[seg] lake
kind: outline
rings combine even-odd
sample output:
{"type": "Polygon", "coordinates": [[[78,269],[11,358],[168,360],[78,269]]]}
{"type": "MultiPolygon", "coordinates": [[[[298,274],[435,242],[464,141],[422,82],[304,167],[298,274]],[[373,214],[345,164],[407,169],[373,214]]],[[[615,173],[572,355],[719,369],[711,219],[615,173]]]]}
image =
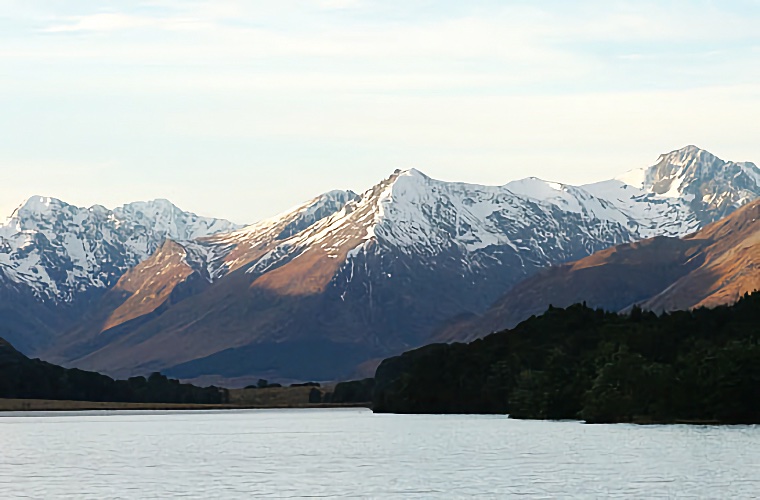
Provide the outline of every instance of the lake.
{"type": "Polygon", "coordinates": [[[756,498],[760,490],[760,427],[586,425],[576,422],[518,421],[499,416],[375,415],[364,409],[331,410],[272,410],[179,412],[0,413],[0,498],[248,498],[253,497],[308,498],[598,498],[621,497],[652,498],[756,498]]]}

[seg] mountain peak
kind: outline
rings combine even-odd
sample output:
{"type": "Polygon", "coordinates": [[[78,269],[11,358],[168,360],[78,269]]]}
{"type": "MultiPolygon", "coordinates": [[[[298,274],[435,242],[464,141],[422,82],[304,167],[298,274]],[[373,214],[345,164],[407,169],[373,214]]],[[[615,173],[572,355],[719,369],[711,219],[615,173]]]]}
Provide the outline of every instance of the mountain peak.
{"type": "Polygon", "coordinates": [[[320,195],[317,199],[330,200],[346,200],[357,197],[356,193],[350,190],[331,190],[320,195]]]}
{"type": "Polygon", "coordinates": [[[696,156],[702,154],[706,154],[714,157],[710,152],[695,145],[691,144],[683,147],[661,155],[661,157],[673,155],[688,156],[696,156]]]}
{"type": "Polygon", "coordinates": [[[71,205],[55,198],[35,195],[27,199],[0,227],[0,274],[9,281],[29,287],[33,294],[43,300],[71,302],[82,293],[111,286],[123,272],[147,258],[168,238],[180,241],[186,241],[236,229],[236,225],[224,220],[201,217],[181,210],[166,200],[158,200],[128,204],[113,211],[97,204],[87,208],[71,205]]]}
{"type": "Polygon", "coordinates": [[[37,215],[50,213],[56,209],[68,205],[57,198],[55,198],[37,195],[33,195],[22,202],[11,215],[11,218],[20,216],[37,215]]]}
{"type": "Polygon", "coordinates": [[[294,206],[275,216],[244,227],[231,233],[221,235],[215,239],[221,242],[232,242],[236,245],[241,245],[248,250],[233,251],[232,255],[240,262],[246,259],[240,256],[252,248],[256,248],[261,244],[271,241],[281,241],[289,238],[299,233],[321,220],[333,215],[343,209],[358,196],[355,192],[348,190],[332,190],[321,194],[299,205],[294,206]]]}
{"type": "Polygon", "coordinates": [[[114,209],[115,213],[124,212],[151,212],[169,214],[183,211],[167,199],[160,198],[151,200],[131,202],[114,209]]]}
{"type": "Polygon", "coordinates": [[[156,198],[158,199],[149,200],[142,202],[141,201],[129,203],[129,205],[143,205],[159,207],[166,209],[179,209],[176,205],[169,200],[164,198],[156,198]]]}
{"type": "Polygon", "coordinates": [[[703,225],[724,217],[748,202],[760,196],[760,169],[752,163],[740,163],[722,160],[710,152],[693,145],[688,146],[660,155],[654,166],[629,171],[615,178],[615,180],[636,188],[648,196],[655,196],[661,199],[671,199],[673,203],[689,206],[703,225]]]}
{"type": "MultiPolygon", "coordinates": [[[[51,273],[64,268],[82,279],[99,272],[105,282],[125,275],[118,299],[131,290],[143,291],[126,298],[127,302],[103,303],[109,317],[126,320],[105,336],[100,319],[86,327],[88,338],[103,338],[108,345],[93,352],[90,341],[73,340],[77,358],[67,358],[90,369],[135,370],[135,366],[177,370],[188,377],[240,370],[237,374],[264,375],[275,359],[294,376],[316,376],[302,371],[314,360],[325,364],[326,377],[337,378],[350,365],[429,338],[431,331],[453,314],[482,312],[511,286],[549,265],[575,260],[611,246],[660,235],[682,236],[693,233],[752,193],[739,190],[735,173],[750,167],[737,164],[710,165],[720,175],[714,184],[690,173],[712,157],[693,146],[661,156],[663,179],[671,175],[683,189],[672,199],[613,181],[578,187],[529,178],[499,187],[434,180],[415,169],[397,170],[358,196],[348,191],[328,191],[277,216],[236,231],[194,241],[181,240],[183,250],[169,243],[126,275],[120,274],[126,265],[109,275],[87,265],[116,261],[117,253],[50,266],[51,273]],[[713,192],[722,194],[706,207],[690,202],[710,200],[713,192]],[[172,349],[179,341],[184,349],[172,349]]],[[[129,250],[138,242],[140,253],[174,234],[182,234],[180,221],[149,210],[134,214],[135,232],[122,225],[111,240],[129,250]]],[[[705,242],[679,240],[671,254],[676,265],[634,268],[629,279],[651,277],[654,284],[684,269],[681,258],[704,246],[705,242]]],[[[659,238],[643,245],[660,263],[669,240],[659,238]]],[[[579,285],[601,287],[609,273],[602,272],[579,285]]],[[[60,248],[72,247],[67,239],[48,239],[60,248]]],[[[105,232],[96,227],[85,249],[105,232]]],[[[622,300],[621,309],[638,299],[634,297],[622,300]]],[[[616,296],[605,288],[604,300],[616,296]]],[[[641,188],[649,169],[643,169],[641,188]]],[[[26,250],[26,240],[15,247],[26,250]]],[[[626,258],[621,251],[614,263],[626,258]]],[[[65,221],[64,230],[76,225],[65,221]]]]}
{"type": "Polygon", "coordinates": [[[401,175],[406,175],[414,177],[418,177],[426,179],[430,178],[429,177],[421,171],[415,168],[411,168],[400,172],[403,174],[401,175]]]}
{"type": "Polygon", "coordinates": [[[679,178],[701,179],[714,173],[714,171],[726,163],[711,153],[695,146],[691,145],[660,156],[658,163],[649,169],[650,178],[648,180],[658,194],[662,194],[668,190],[657,192],[669,184],[667,180],[679,178]]]}
{"type": "Polygon", "coordinates": [[[707,151],[694,146],[688,146],[660,156],[657,163],[647,170],[644,183],[644,187],[659,195],[671,197],[678,197],[684,193],[684,189],[691,183],[711,176],[726,163],[707,151]]]}
{"type": "Polygon", "coordinates": [[[427,175],[421,171],[415,168],[410,168],[406,169],[395,169],[393,173],[384,181],[377,185],[382,185],[390,183],[396,183],[399,179],[408,178],[425,181],[432,179],[427,175]]]}
{"type": "Polygon", "coordinates": [[[558,196],[566,188],[563,184],[544,180],[536,177],[531,176],[526,178],[510,182],[505,186],[513,193],[535,199],[544,200],[558,196]]]}
{"type": "Polygon", "coordinates": [[[14,347],[11,343],[0,337],[0,363],[16,362],[20,359],[24,358],[23,354],[22,354],[17,350],[14,347]]]}
{"type": "Polygon", "coordinates": [[[15,348],[7,341],[4,338],[0,337],[0,350],[11,350],[15,351],[15,348]]]}
{"type": "Polygon", "coordinates": [[[730,162],[722,160],[709,152],[693,146],[688,146],[661,156],[658,162],[647,170],[643,187],[654,194],[671,198],[679,198],[692,205],[696,212],[713,211],[712,215],[702,222],[711,222],[725,216],[760,195],[760,171],[754,164],[730,162]]]}

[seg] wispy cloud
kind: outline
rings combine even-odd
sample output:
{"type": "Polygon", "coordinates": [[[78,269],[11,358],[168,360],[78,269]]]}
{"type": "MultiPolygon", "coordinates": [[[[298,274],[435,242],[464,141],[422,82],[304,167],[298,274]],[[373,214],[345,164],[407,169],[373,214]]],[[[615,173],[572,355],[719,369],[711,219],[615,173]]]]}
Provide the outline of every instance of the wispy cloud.
{"type": "Polygon", "coordinates": [[[344,9],[353,9],[360,8],[363,4],[362,0],[317,0],[316,2],[319,7],[323,9],[333,10],[344,9]]]}
{"type": "MultiPolygon", "coordinates": [[[[278,166],[258,172],[254,180],[286,168],[301,174],[308,189],[334,169],[378,179],[389,167],[417,165],[440,177],[464,179],[460,169],[465,164],[472,181],[501,182],[539,168],[538,174],[569,182],[637,166],[663,150],[695,142],[706,147],[723,146],[729,158],[757,160],[754,116],[760,115],[760,5],[755,1],[730,2],[666,0],[497,1],[443,2],[396,0],[150,0],[124,2],[35,0],[0,0],[0,134],[8,145],[0,150],[0,164],[48,155],[64,163],[95,164],[117,158],[144,173],[147,185],[156,171],[181,160],[183,169],[195,169],[194,183],[203,184],[205,162],[212,162],[230,178],[245,178],[253,164],[278,166]]],[[[49,171],[49,158],[35,162],[49,171]]],[[[348,187],[367,187],[359,180],[348,187]]]]}
{"type": "Polygon", "coordinates": [[[136,16],[120,13],[100,13],[91,15],[67,18],[60,24],[55,24],[45,28],[42,31],[53,33],[60,32],[73,32],[84,31],[107,32],[152,27],[161,27],[162,23],[159,19],[136,16]]]}

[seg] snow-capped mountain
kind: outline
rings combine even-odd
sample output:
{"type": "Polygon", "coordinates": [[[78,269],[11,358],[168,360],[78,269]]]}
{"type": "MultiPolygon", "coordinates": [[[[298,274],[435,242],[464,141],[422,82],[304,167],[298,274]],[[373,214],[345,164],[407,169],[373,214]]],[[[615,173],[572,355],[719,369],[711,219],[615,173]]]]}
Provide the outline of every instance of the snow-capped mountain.
{"type": "Polygon", "coordinates": [[[33,196],[18,207],[0,228],[0,280],[28,288],[39,300],[57,302],[71,302],[79,295],[95,289],[105,289],[113,285],[125,271],[146,259],[167,239],[186,241],[233,230],[239,227],[229,221],[202,217],[181,210],[166,200],[131,203],[111,211],[98,205],[88,208],[76,207],[54,198],[33,196]]]}
{"type": "Polygon", "coordinates": [[[217,279],[254,260],[266,262],[273,257],[267,254],[276,246],[325,218],[341,210],[348,203],[358,196],[351,190],[333,190],[292,208],[278,215],[228,233],[223,233],[211,238],[205,238],[185,244],[190,260],[195,263],[195,267],[210,281],[217,279]]]}
{"type": "Polygon", "coordinates": [[[573,258],[635,237],[626,225],[628,221],[608,203],[582,192],[584,207],[578,202],[572,207],[527,198],[512,191],[509,185],[497,187],[437,181],[412,168],[407,171],[399,171],[348,203],[337,213],[288,238],[281,240],[263,256],[246,267],[246,272],[253,275],[263,275],[305,254],[320,254],[350,270],[353,261],[371,254],[380,256],[387,250],[421,262],[427,260],[431,268],[443,265],[457,268],[457,274],[474,276],[482,269],[488,269],[496,265],[527,269],[573,258]]]}
{"type": "Polygon", "coordinates": [[[722,217],[722,211],[734,209],[754,199],[760,184],[760,170],[755,164],[747,162],[740,163],[723,161],[710,153],[692,145],[660,157],[657,164],[645,170],[629,172],[625,177],[638,176],[641,180],[641,188],[666,197],[683,198],[693,203],[695,211],[716,210],[718,219],[722,217]]]}
{"type": "Polygon", "coordinates": [[[600,211],[594,218],[513,193],[507,186],[496,187],[436,181],[416,170],[399,171],[357,197],[351,192],[331,192],[279,216],[242,229],[183,245],[187,255],[202,256],[185,259],[157,285],[153,262],[171,262],[178,249],[167,247],[128,273],[114,290],[127,290],[109,316],[92,321],[93,330],[66,336],[72,343],[50,354],[54,360],[120,375],[158,369],[186,377],[198,376],[209,369],[265,375],[268,369],[293,377],[334,377],[367,359],[421,343],[436,325],[456,312],[483,310],[510,285],[553,262],[571,260],[636,237],[624,224],[628,221],[602,200],[583,193],[588,212],[600,211]],[[185,285],[191,278],[187,265],[213,284],[169,307],[149,297],[184,296],[185,285]],[[144,322],[134,312],[145,310],[150,302],[149,315],[159,314],[144,322]],[[77,345],[77,339],[88,339],[88,346],[77,345]],[[291,232],[295,220],[303,229],[291,232]],[[169,292],[161,295],[151,291],[159,289],[169,292]],[[183,349],[167,348],[182,343],[183,349]],[[112,324],[113,332],[101,328],[112,324]]]}
{"type": "Polygon", "coordinates": [[[641,237],[666,236],[681,236],[694,232],[709,223],[720,219],[760,196],[760,169],[755,164],[747,162],[740,163],[723,161],[710,153],[692,145],[660,156],[656,164],[650,167],[629,171],[612,180],[583,186],[584,189],[614,204],[640,226],[638,232],[641,237]]]}
{"type": "Polygon", "coordinates": [[[564,308],[583,301],[590,307],[613,311],[628,312],[636,305],[656,312],[682,310],[731,304],[760,287],[760,200],[755,200],[729,215],[684,238],[658,237],[609,248],[577,261],[545,269],[515,286],[499,299],[482,315],[454,321],[438,332],[435,340],[468,342],[493,332],[512,328],[532,315],[541,315],[551,305],[564,308]]]}
{"type": "Polygon", "coordinates": [[[551,264],[576,260],[608,247],[656,235],[683,236],[760,194],[756,166],[741,163],[741,175],[730,175],[732,166],[692,147],[662,156],[656,165],[637,173],[644,181],[631,180],[633,172],[617,180],[577,187],[528,178],[498,187],[437,181],[416,170],[398,171],[358,196],[351,192],[337,191],[320,196],[281,215],[232,232],[183,244],[182,270],[160,273],[174,278],[164,280],[146,269],[156,262],[171,262],[178,248],[166,248],[129,273],[129,296],[109,318],[100,318],[89,336],[98,342],[86,350],[78,346],[58,360],[121,375],[156,369],[167,370],[181,377],[255,375],[297,377],[346,375],[346,370],[364,360],[422,344],[437,327],[456,314],[479,314],[514,284],[551,264]],[[733,200],[732,204],[694,204],[696,182],[701,191],[725,189],[720,200],[733,200]],[[193,275],[202,276],[210,285],[188,295],[193,275]],[[101,325],[115,325],[113,344],[101,325]],[[678,187],[663,189],[667,179],[677,179],[678,187]],[[138,320],[139,312],[147,310],[156,317],[138,320]],[[177,302],[168,307],[161,297],[173,296],[177,302]],[[169,286],[170,295],[151,292],[169,286]],[[181,342],[185,349],[167,349],[181,342]]]}
{"type": "Polygon", "coordinates": [[[425,343],[436,328],[457,314],[480,314],[510,287],[548,265],[576,260],[608,247],[657,235],[684,236],[760,195],[760,171],[751,163],[726,163],[697,148],[689,147],[661,156],[656,165],[606,182],[576,187],[529,178],[497,187],[437,181],[416,170],[398,171],[360,195],[347,191],[332,191],[265,221],[229,232],[164,246],[128,272],[96,308],[98,316],[63,337],[67,341],[46,352],[56,361],[119,375],[166,369],[177,376],[328,378],[342,376],[362,362],[425,343]]]}

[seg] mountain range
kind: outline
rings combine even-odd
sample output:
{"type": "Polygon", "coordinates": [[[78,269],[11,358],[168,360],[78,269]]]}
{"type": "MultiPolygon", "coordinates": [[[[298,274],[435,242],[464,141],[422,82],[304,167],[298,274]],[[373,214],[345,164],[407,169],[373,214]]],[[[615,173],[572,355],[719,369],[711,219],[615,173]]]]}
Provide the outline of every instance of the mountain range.
{"type": "Polygon", "coordinates": [[[166,200],[131,203],[113,210],[97,205],[89,208],[76,207],[54,198],[33,196],[20,205],[0,227],[0,334],[23,351],[34,353],[77,320],[83,312],[91,307],[102,293],[113,286],[125,272],[151,256],[165,240],[187,241],[221,232],[227,232],[240,227],[228,221],[202,217],[181,210],[166,200]]]}
{"type": "Polygon", "coordinates": [[[565,308],[582,300],[587,306],[611,311],[628,312],[635,306],[658,313],[734,303],[746,293],[760,290],[760,200],[756,200],[728,216],[685,238],[657,237],[610,248],[574,262],[548,268],[518,284],[497,301],[483,314],[452,322],[439,332],[436,341],[470,341],[494,332],[511,328],[534,315],[539,315],[552,306],[565,308]]]}
{"type": "Polygon", "coordinates": [[[660,244],[662,237],[674,242],[720,220],[760,196],[760,170],[752,163],[726,162],[701,149],[691,146],[662,155],[653,166],[630,172],[609,181],[574,187],[530,178],[496,187],[433,180],[417,170],[399,171],[359,195],[347,190],[327,192],[278,216],[245,227],[188,214],[163,201],[128,205],[116,210],[76,208],[54,199],[30,198],[0,229],[0,334],[28,354],[40,355],[51,361],[123,377],[160,370],[177,377],[201,381],[242,380],[258,377],[289,379],[331,379],[348,376],[379,359],[443,336],[455,341],[473,334],[456,326],[485,319],[522,282],[550,266],[578,260],[619,245],[637,248],[660,244]]]}

